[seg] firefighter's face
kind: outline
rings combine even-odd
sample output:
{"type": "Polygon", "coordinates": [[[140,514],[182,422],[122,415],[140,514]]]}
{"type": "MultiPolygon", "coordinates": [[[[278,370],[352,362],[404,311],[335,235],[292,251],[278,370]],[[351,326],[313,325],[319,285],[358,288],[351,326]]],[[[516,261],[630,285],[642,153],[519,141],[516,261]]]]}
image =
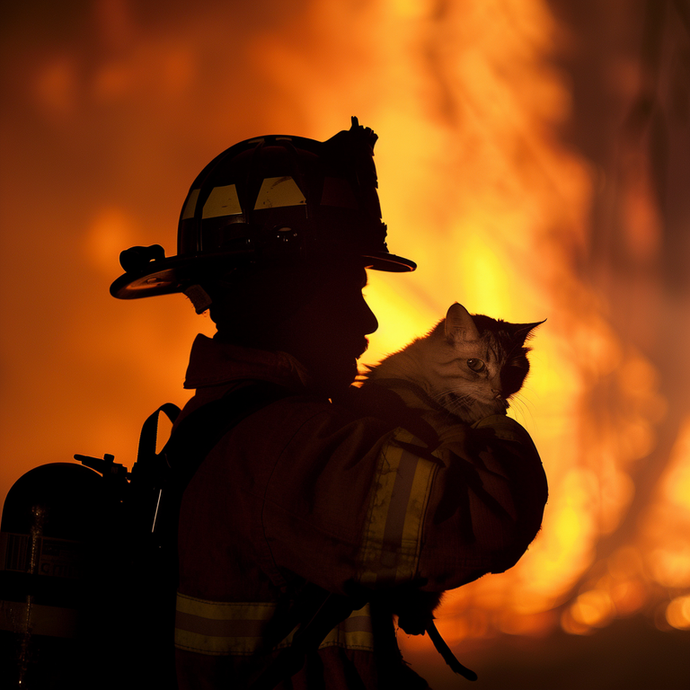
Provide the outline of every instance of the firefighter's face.
{"type": "Polygon", "coordinates": [[[362,291],[366,283],[366,270],[356,263],[335,264],[319,275],[307,297],[290,319],[286,335],[286,350],[292,354],[307,368],[319,391],[331,395],[352,383],[357,373],[357,360],[366,350],[368,342],[365,336],[375,331],[378,326],[377,319],[367,304],[362,291]]]}

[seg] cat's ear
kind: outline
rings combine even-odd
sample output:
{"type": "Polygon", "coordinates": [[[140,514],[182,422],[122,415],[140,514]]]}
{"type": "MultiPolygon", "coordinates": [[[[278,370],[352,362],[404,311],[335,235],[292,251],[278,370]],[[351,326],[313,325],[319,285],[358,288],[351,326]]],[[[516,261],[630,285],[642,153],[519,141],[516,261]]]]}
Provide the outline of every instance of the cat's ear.
{"type": "Polygon", "coordinates": [[[470,314],[462,305],[455,303],[449,309],[446,315],[445,322],[445,335],[448,340],[456,341],[459,340],[465,341],[478,340],[480,336],[477,328],[470,314]]]}
{"type": "Polygon", "coordinates": [[[544,323],[546,319],[542,321],[526,324],[511,324],[512,328],[512,338],[522,344],[531,336],[531,332],[538,326],[544,323]]]}

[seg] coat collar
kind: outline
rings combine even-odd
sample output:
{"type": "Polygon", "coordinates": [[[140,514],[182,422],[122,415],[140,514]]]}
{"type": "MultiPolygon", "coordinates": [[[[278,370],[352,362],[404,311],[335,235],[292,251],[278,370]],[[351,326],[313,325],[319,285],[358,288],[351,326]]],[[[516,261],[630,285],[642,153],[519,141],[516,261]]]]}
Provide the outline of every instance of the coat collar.
{"type": "Polygon", "coordinates": [[[184,386],[187,390],[232,383],[238,381],[254,380],[269,381],[296,390],[304,390],[310,388],[310,378],[305,369],[295,358],[285,352],[256,350],[235,345],[199,334],[193,344],[184,386]]]}

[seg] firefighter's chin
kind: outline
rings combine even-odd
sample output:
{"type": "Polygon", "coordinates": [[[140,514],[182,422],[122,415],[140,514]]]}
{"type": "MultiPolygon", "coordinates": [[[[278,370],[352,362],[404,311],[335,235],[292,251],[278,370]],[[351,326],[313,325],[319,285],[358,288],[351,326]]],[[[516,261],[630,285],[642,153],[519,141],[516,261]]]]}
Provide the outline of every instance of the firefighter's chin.
{"type": "Polygon", "coordinates": [[[346,390],[355,380],[358,374],[357,358],[353,357],[349,362],[343,362],[337,366],[332,367],[328,381],[324,381],[324,390],[329,397],[336,396],[346,390]]]}

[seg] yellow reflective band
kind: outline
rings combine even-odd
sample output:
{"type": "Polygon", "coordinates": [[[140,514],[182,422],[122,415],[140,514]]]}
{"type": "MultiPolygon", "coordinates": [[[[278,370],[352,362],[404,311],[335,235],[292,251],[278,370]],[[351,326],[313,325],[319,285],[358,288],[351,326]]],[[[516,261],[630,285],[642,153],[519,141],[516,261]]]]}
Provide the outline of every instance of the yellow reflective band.
{"type": "Polygon", "coordinates": [[[190,192],[183,210],[182,217],[182,221],[194,217],[196,206],[200,191],[199,189],[195,189],[190,191],[190,192]]]}
{"type": "Polygon", "coordinates": [[[254,209],[256,210],[280,207],[302,205],[306,205],[306,199],[294,180],[288,176],[264,179],[258,194],[254,209]]]}
{"type": "Polygon", "coordinates": [[[225,186],[217,187],[212,190],[203,208],[202,214],[202,218],[210,218],[241,214],[242,210],[240,204],[235,184],[225,186]]]}
{"type": "Polygon", "coordinates": [[[261,635],[267,621],[271,619],[275,611],[275,603],[251,603],[217,602],[189,597],[178,593],[175,632],[175,645],[180,648],[212,655],[232,654],[243,655],[253,654],[261,645],[261,635]]]}
{"type": "MultiPolygon", "coordinates": [[[[369,604],[366,604],[363,608],[358,611],[354,611],[351,615],[330,632],[319,646],[321,648],[336,646],[348,649],[355,649],[367,651],[373,651],[374,647],[373,640],[373,634],[369,604]]],[[[292,634],[286,639],[291,641],[292,634]]]]}
{"type": "MultiPolygon", "coordinates": [[[[190,597],[178,593],[175,632],[175,647],[207,655],[231,655],[246,656],[254,654],[261,649],[263,641],[262,637],[266,624],[274,615],[276,608],[275,603],[251,603],[217,602],[190,597]]],[[[336,646],[350,649],[373,650],[373,638],[369,606],[365,605],[360,611],[356,611],[327,635],[320,647],[336,646]]],[[[275,649],[290,646],[294,634],[294,630],[275,649]]]]}
{"type": "Polygon", "coordinates": [[[372,587],[382,583],[390,584],[411,580],[415,575],[417,570],[422,537],[423,524],[432,481],[438,467],[433,461],[419,456],[396,445],[396,440],[406,444],[419,444],[418,440],[406,430],[398,429],[394,434],[394,439],[381,450],[369,508],[363,542],[359,555],[360,569],[359,578],[362,583],[372,587]]]}

